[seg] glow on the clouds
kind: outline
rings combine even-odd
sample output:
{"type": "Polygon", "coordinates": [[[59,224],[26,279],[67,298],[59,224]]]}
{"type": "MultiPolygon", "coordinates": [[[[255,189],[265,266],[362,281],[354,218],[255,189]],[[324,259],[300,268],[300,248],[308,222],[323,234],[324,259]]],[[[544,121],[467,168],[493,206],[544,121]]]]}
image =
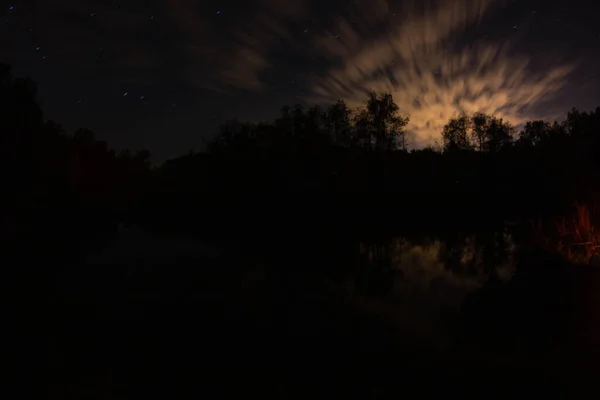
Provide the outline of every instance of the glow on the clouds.
{"type": "Polygon", "coordinates": [[[490,0],[471,0],[443,1],[420,10],[407,10],[404,15],[411,16],[390,25],[386,32],[371,36],[369,27],[390,23],[386,0],[379,0],[378,5],[381,12],[373,11],[374,4],[360,25],[340,17],[336,24],[339,38],[333,39],[330,32],[320,38],[319,49],[332,61],[332,67],[313,84],[308,101],[322,103],[343,99],[353,106],[363,103],[369,90],[391,92],[403,112],[410,114],[409,130],[414,136],[414,144],[418,146],[430,144],[439,138],[442,127],[451,117],[461,112],[483,112],[495,115],[518,125],[529,119],[554,117],[535,113],[534,106],[553,97],[566,82],[567,75],[574,69],[572,65],[553,65],[542,75],[535,75],[528,67],[528,57],[511,54],[509,44],[497,44],[481,41],[459,47],[458,40],[467,27],[476,25],[498,3],[490,0]]]}

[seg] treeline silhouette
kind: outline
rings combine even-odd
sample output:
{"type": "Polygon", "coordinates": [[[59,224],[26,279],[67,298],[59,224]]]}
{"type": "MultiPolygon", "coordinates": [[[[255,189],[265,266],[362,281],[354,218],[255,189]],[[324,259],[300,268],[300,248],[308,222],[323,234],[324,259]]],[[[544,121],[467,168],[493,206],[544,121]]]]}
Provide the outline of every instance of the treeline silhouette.
{"type": "Polygon", "coordinates": [[[134,153],[128,150],[116,152],[108,147],[107,143],[96,139],[92,130],[80,129],[73,134],[66,133],[62,127],[53,121],[44,120],[40,105],[36,98],[37,90],[36,85],[30,78],[14,78],[8,65],[0,65],[0,145],[2,168],[2,189],[6,206],[3,213],[3,241],[14,244],[6,247],[25,259],[34,252],[23,249],[19,244],[34,245],[41,251],[34,253],[42,254],[51,262],[53,254],[60,258],[75,256],[80,248],[94,247],[101,238],[108,238],[125,211],[140,199],[152,178],[150,167],[150,155],[146,150],[134,153]]]}
{"type": "MultiPolygon", "coordinates": [[[[410,135],[405,128],[410,117],[401,115],[390,94],[372,93],[365,107],[352,111],[342,100],[324,110],[315,107],[307,109],[300,106],[282,108],[280,117],[272,123],[247,123],[234,120],[221,126],[219,134],[207,142],[208,152],[186,155],[166,162],[158,172],[160,192],[158,196],[170,210],[183,199],[200,212],[203,225],[230,227],[223,215],[236,216],[232,220],[253,229],[275,219],[271,232],[276,235],[287,227],[381,232],[444,229],[500,223],[505,220],[521,221],[544,216],[562,215],[570,210],[574,200],[591,204],[597,191],[600,108],[592,112],[581,112],[573,108],[562,122],[530,121],[518,134],[509,123],[493,116],[462,114],[450,120],[443,129],[440,144],[409,151],[410,135]]],[[[197,225],[192,212],[187,220],[197,225]]]]}
{"type": "Polygon", "coordinates": [[[372,93],[364,106],[352,111],[342,100],[326,108],[282,107],[280,117],[272,122],[251,123],[234,120],[221,125],[218,135],[206,141],[207,152],[191,153],[165,162],[162,166],[151,168],[149,152],[114,151],[84,128],[70,135],[53,121],[45,121],[36,96],[36,85],[30,78],[13,78],[7,65],[0,66],[3,184],[7,198],[17,212],[6,212],[6,231],[12,238],[22,235],[53,235],[35,224],[50,218],[81,241],[88,226],[89,233],[110,232],[119,221],[131,220],[162,229],[194,231],[199,234],[245,234],[256,231],[278,237],[282,231],[319,230],[378,232],[426,230],[518,220],[563,213],[576,201],[592,204],[597,189],[600,142],[600,107],[591,113],[572,109],[561,122],[530,121],[518,134],[508,122],[486,114],[460,115],[450,120],[443,129],[440,142],[426,148],[410,150],[411,137],[406,128],[410,116],[401,114],[391,95],[372,93]],[[67,220],[78,226],[67,229],[67,220]],[[62,212],[48,214],[50,207],[62,212]]]}

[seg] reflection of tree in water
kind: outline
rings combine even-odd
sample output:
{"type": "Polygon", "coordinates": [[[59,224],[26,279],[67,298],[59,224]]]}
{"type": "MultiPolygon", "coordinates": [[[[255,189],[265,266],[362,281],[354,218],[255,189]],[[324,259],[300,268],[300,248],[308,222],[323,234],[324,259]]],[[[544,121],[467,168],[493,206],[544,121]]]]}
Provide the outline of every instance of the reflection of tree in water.
{"type": "Polygon", "coordinates": [[[482,263],[481,264],[485,273],[492,273],[497,271],[498,267],[505,265],[510,261],[510,237],[503,231],[496,231],[486,234],[484,238],[482,263]]]}
{"type": "Polygon", "coordinates": [[[476,292],[494,277],[499,276],[503,279],[510,277],[505,272],[512,273],[512,238],[504,232],[490,230],[476,234],[461,232],[454,232],[445,235],[425,237],[376,237],[361,241],[358,261],[347,287],[350,298],[357,306],[390,321],[402,330],[407,330],[442,345],[455,334],[461,308],[470,293],[476,292]]]}
{"type": "Polygon", "coordinates": [[[462,262],[465,249],[465,238],[463,234],[459,232],[453,232],[448,234],[442,239],[444,244],[441,249],[440,254],[440,259],[449,271],[456,273],[462,272],[464,267],[462,262]]]}
{"type": "Polygon", "coordinates": [[[403,237],[380,237],[361,241],[358,267],[355,276],[357,288],[366,294],[377,295],[391,295],[397,280],[406,277],[407,284],[418,284],[415,280],[422,281],[426,287],[430,282],[443,276],[451,280],[469,282],[473,279],[479,281],[497,273],[504,273],[505,267],[510,266],[513,249],[513,243],[510,235],[505,230],[499,229],[469,234],[456,231],[439,237],[422,239],[415,243],[403,237]]]}
{"type": "Polygon", "coordinates": [[[481,273],[488,274],[496,272],[498,268],[506,265],[511,262],[512,246],[512,240],[510,235],[504,229],[483,230],[475,234],[466,234],[459,232],[452,233],[441,238],[444,244],[440,252],[440,259],[444,264],[448,270],[456,274],[476,275],[481,273]]]}
{"type": "Polygon", "coordinates": [[[360,243],[360,250],[358,267],[356,273],[356,282],[359,290],[367,294],[376,295],[386,295],[390,293],[393,288],[394,278],[398,275],[398,270],[393,269],[392,259],[393,251],[393,237],[377,237],[375,238],[370,238],[360,243]]]}

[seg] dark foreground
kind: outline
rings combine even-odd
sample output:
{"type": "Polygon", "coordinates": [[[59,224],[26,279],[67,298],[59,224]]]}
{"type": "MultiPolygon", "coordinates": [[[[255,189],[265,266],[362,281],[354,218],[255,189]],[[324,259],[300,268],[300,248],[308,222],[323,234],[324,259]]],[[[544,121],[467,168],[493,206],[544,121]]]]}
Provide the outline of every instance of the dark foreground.
{"type": "Polygon", "coordinates": [[[468,298],[458,315],[450,316],[443,347],[362,307],[340,291],[339,275],[323,274],[314,262],[316,251],[263,255],[235,245],[225,251],[157,263],[131,261],[125,264],[74,265],[47,276],[45,290],[38,293],[27,324],[37,328],[35,337],[43,337],[43,348],[47,355],[44,372],[51,397],[58,399],[211,398],[239,398],[246,395],[273,398],[391,398],[435,395],[504,396],[579,396],[594,393],[600,352],[600,272],[589,268],[568,266],[553,257],[537,255],[522,258],[527,264],[509,284],[491,282],[468,298]]]}

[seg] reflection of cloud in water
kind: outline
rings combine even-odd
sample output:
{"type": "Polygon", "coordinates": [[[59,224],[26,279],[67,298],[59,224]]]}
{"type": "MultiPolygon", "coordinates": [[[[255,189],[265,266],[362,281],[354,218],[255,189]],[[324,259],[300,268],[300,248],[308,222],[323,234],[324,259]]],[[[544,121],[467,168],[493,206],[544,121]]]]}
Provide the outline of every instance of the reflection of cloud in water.
{"type": "MultiPolygon", "coordinates": [[[[439,286],[439,282],[467,290],[472,290],[480,286],[488,277],[483,268],[483,244],[477,241],[477,236],[469,236],[464,239],[462,248],[459,249],[461,269],[462,273],[451,270],[444,259],[444,252],[448,250],[448,245],[437,239],[431,240],[418,244],[410,242],[402,238],[397,238],[393,240],[392,261],[393,266],[402,270],[404,274],[403,283],[422,290],[431,289],[434,280],[439,286]],[[474,265],[474,269],[469,268],[474,265]]],[[[508,261],[497,266],[497,271],[502,278],[509,278],[512,272],[512,254],[514,250],[514,244],[511,236],[505,233],[503,238],[507,244],[508,261]]]]}
{"type": "Polygon", "coordinates": [[[435,280],[439,282],[440,279],[448,284],[456,286],[470,286],[477,285],[478,281],[477,278],[458,276],[451,271],[449,271],[440,256],[443,249],[444,245],[438,240],[423,244],[413,244],[400,240],[396,248],[396,254],[393,255],[393,264],[396,268],[400,268],[404,273],[404,284],[423,290],[430,289],[431,283],[435,280]]]}
{"type": "MultiPolygon", "coordinates": [[[[400,326],[432,339],[443,339],[446,326],[444,316],[458,312],[461,304],[469,293],[481,287],[489,276],[484,270],[482,263],[483,257],[483,243],[474,236],[465,238],[459,252],[460,256],[460,266],[459,270],[449,268],[444,258],[450,248],[446,243],[437,239],[428,240],[421,243],[413,243],[401,238],[393,239],[391,247],[392,268],[400,270],[404,273],[395,278],[393,294],[387,299],[372,299],[361,296],[356,297],[361,306],[384,317],[392,319],[400,326]]],[[[497,266],[498,275],[504,279],[509,278],[513,272],[512,254],[514,250],[514,244],[510,235],[504,235],[509,256],[508,261],[497,266]]]]}

